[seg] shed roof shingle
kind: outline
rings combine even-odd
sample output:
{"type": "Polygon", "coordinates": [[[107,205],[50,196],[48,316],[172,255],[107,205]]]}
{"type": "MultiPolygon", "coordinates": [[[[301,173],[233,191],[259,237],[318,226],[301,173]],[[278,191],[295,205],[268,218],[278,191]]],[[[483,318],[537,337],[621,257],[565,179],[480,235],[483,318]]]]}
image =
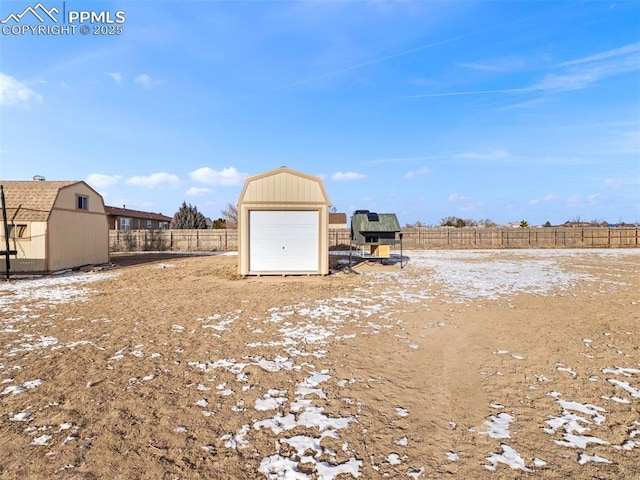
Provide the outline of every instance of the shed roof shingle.
{"type": "Polygon", "coordinates": [[[3,187],[4,191],[7,216],[8,221],[42,222],[47,221],[60,189],[81,182],[75,181],[8,181],[0,180],[0,183],[3,187]]]}

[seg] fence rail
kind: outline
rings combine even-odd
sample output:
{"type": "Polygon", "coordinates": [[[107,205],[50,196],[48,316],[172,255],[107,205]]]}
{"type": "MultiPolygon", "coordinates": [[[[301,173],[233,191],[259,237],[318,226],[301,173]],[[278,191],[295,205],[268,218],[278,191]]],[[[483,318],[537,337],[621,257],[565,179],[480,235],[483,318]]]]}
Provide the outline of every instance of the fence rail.
{"type": "MultiPolygon", "coordinates": [[[[554,227],[532,228],[441,228],[422,227],[402,229],[404,248],[411,249],[522,248],[619,248],[640,247],[640,227],[554,227]]],[[[110,252],[161,251],[235,251],[238,247],[237,230],[210,230],[118,230],[110,231],[110,252]]],[[[349,246],[350,241],[350,229],[329,229],[329,247],[349,246]]]]}
{"type": "Polygon", "coordinates": [[[109,232],[109,248],[111,252],[161,251],[232,251],[237,250],[237,230],[211,229],[177,230],[113,230],[109,232]]]}

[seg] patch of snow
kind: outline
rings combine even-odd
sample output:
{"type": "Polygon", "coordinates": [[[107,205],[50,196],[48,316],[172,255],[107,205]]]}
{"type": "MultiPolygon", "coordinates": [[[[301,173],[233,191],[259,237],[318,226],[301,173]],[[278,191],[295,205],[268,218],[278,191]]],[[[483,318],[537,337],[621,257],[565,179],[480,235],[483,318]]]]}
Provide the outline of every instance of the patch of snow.
{"type": "Polygon", "coordinates": [[[605,368],[600,371],[605,374],[610,374],[621,375],[629,377],[635,375],[640,375],[640,369],[632,368],[614,367],[616,368],[605,368]]]}
{"type": "Polygon", "coordinates": [[[634,398],[640,398],[640,389],[635,388],[631,386],[628,382],[622,381],[615,379],[608,379],[608,382],[618,386],[627,392],[634,398]]]}
{"type": "Polygon", "coordinates": [[[53,435],[47,435],[45,434],[34,439],[31,443],[31,445],[44,446],[48,444],[49,440],[51,440],[52,436],[53,435]]]}
{"type": "Polygon", "coordinates": [[[408,410],[402,407],[396,407],[396,411],[398,416],[402,417],[406,417],[410,415],[409,414],[408,410]]]}
{"type": "Polygon", "coordinates": [[[506,413],[500,413],[496,416],[492,416],[484,423],[490,428],[486,433],[492,438],[499,439],[510,438],[509,425],[514,421],[514,417],[506,413]]]}
{"type": "Polygon", "coordinates": [[[527,472],[531,472],[530,468],[527,468],[524,461],[518,452],[506,444],[502,444],[502,453],[500,454],[492,453],[487,459],[492,465],[484,465],[487,470],[495,471],[498,463],[503,463],[516,470],[521,470],[527,472]]]}
{"type": "Polygon", "coordinates": [[[595,455],[592,456],[584,453],[581,453],[579,457],[578,463],[581,465],[584,465],[589,462],[612,464],[613,462],[605,458],[595,455]]]}
{"type": "Polygon", "coordinates": [[[33,416],[34,412],[30,410],[25,410],[27,411],[24,411],[14,415],[11,419],[13,421],[25,422],[31,420],[32,416],[33,416]]]}
{"type": "Polygon", "coordinates": [[[394,442],[395,445],[402,446],[407,446],[408,444],[408,440],[406,436],[405,436],[394,442]]]}
{"type": "Polygon", "coordinates": [[[236,450],[243,449],[249,446],[249,441],[244,437],[249,433],[250,429],[250,425],[246,424],[239,429],[235,434],[228,434],[221,437],[221,440],[225,440],[225,447],[236,450]]]}
{"type": "Polygon", "coordinates": [[[395,453],[390,453],[387,458],[387,462],[392,465],[398,465],[402,463],[402,460],[401,460],[399,455],[395,453]]]}
{"type": "Polygon", "coordinates": [[[603,445],[609,445],[609,442],[595,437],[582,434],[591,429],[586,425],[600,425],[604,422],[605,416],[600,412],[605,412],[606,410],[595,405],[563,400],[559,398],[559,394],[554,391],[558,403],[562,409],[561,415],[556,416],[552,416],[545,422],[551,427],[543,429],[546,433],[553,434],[561,427],[563,432],[562,436],[563,440],[554,440],[556,444],[567,447],[578,448],[584,449],[589,443],[593,443],[603,445]],[[572,412],[578,412],[586,416],[578,415],[572,412]]]}
{"type": "Polygon", "coordinates": [[[415,480],[419,479],[419,478],[425,471],[424,467],[422,466],[421,468],[417,469],[413,468],[409,468],[406,473],[407,473],[407,475],[415,480]]]}
{"type": "Polygon", "coordinates": [[[4,391],[0,392],[0,395],[17,394],[23,393],[28,390],[35,388],[43,384],[45,380],[39,379],[34,380],[25,382],[21,385],[12,385],[5,388],[4,391]]]}

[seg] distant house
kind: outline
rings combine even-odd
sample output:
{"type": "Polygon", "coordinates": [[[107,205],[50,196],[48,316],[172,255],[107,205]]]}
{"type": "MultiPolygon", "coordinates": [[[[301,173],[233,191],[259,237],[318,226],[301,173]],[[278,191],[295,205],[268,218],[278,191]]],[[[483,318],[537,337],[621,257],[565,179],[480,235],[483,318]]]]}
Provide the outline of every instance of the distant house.
{"type": "Polygon", "coordinates": [[[561,226],[566,227],[583,228],[595,226],[590,222],[571,221],[567,221],[561,226]]]}
{"type": "MultiPolygon", "coordinates": [[[[83,181],[0,181],[4,191],[8,228],[9,250],[17,252],[10,256],[10,272],[45,272],[56,271],[88,265],[105,263],[109,262],[108,227],[104,204],[102,196],[83,181]]],[[[0,217],[0,250],[6,250],[6,232],[0,217]]],[[[1,261],[0,271],[6,273],[5,261],[1,261]]]]}
{"type": "Polygon", "coordinates": [[[109,227],[110,230],[140,230],[151,229],[155,230],[169,228],[172,218],[159,213],[147,212],[110,206],[106,206],[105,209],[107,214],[109,227]]]}
{"type": "Polygon", "coordinates": [[[329,213],[329,229],[342,229],[347,228],[347,218],[346,213],[329,213]]]}

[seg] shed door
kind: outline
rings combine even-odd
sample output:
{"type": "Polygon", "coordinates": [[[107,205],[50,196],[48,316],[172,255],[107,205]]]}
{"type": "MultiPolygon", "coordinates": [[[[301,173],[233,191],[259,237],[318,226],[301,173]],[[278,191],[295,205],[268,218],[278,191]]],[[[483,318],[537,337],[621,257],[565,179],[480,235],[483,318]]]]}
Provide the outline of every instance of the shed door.
{"type": "Polygon", "coordinates": [[[249,272],[317,272],[319,268],[319,211],[273,211],[251,210],[249,214],[249,272]]]}

